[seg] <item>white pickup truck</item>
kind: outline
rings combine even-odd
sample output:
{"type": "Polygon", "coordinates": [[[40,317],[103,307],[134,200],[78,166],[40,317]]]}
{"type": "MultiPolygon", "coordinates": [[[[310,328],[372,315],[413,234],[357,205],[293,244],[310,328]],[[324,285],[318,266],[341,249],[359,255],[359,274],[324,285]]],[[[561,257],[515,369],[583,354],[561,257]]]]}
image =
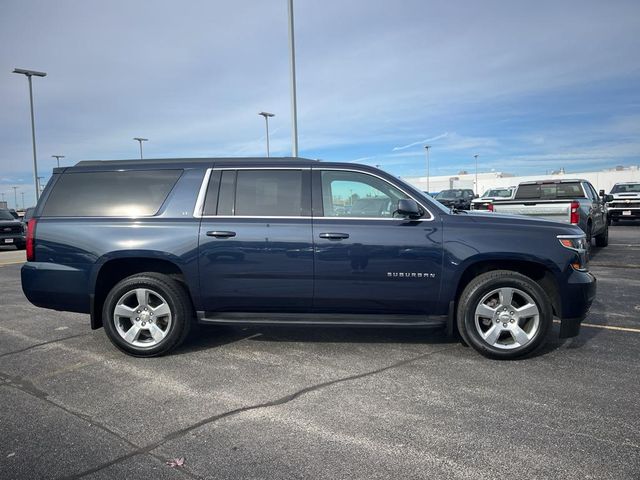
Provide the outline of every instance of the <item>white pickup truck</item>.
{"type": "Polygon", "coordinates": [[[493,200],[493,212],[514,215],[524,215],[557,222],[578,225],[585,233],[590,247],[591,239],[595,238],[597,246],[603,247],[608,244],[608,232],[607,211],[604,203],[612,198],[608,194],[602,199],[588,181],[579,179],[562,180],[549,180],[525,182],[519,184],[513,200],[505,201],[493,200]]]}
{"type": "Polygon", "coordinates": [[[640,219],[640,183],[636,182],[624,182],[615,184],[610,192],[613,198],[606,205],[611,222],[616,222],[620,219],[625,220],[640,219]]]}

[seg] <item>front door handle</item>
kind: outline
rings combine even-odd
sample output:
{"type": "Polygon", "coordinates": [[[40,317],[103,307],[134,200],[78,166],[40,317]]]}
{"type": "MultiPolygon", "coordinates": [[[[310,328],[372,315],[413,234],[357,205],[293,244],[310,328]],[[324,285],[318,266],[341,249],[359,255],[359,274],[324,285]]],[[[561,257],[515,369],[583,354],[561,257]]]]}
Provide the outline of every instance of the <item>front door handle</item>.
{"type": "Polygon", "coordinates": [[[227,238],[234,237],[236,236],[236,232],[230,231],[209,231],[205,233],[207,234],[205,235],[217,238],[227,238]]]}
{"type": "Polygon", "coordinates": [[[320,238],[332,240],[340,240],[349,238],[349,234],[345,233],[326,232],[328,233],[320,233],[319,236],[320,238]]]}

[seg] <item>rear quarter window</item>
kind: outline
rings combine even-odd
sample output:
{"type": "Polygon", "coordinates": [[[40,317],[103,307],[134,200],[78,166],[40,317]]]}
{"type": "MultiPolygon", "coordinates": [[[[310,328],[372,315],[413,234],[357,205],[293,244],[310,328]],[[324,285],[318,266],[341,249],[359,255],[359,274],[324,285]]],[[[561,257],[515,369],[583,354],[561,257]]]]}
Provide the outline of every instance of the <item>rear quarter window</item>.
{"type": "Polygon", "coordinates": [[[57,181],[47,200],[42,213],[42,217],[88,217],[92,216],[111,217],[122,217],[151,216],[157,213],[181,174],[183,170],[145,170],[140,171],[76,172],[64,173],[57,181]]]}
{"type": "Polygon", "coordinates": [[[564,199],[583,198],[585,195],[579,182],[574,183],[557,183],[529,184],[519,186],[515,198],[518,199],[540,199],[544,200],[559,199],[564,199]]]}

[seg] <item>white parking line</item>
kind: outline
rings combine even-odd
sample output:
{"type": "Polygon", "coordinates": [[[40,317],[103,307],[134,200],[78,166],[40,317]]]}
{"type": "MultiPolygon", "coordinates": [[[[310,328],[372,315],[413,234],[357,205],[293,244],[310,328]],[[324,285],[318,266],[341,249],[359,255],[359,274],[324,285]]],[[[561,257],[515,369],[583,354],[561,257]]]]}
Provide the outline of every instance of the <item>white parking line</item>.
{"type": "MultiPolygon", "coordinates": [[[[640,328],[624,327],[605,325],[582,323],[581,326],[591,328],[597,328],[616,331],[632,332],[636,333],[640,333],[640,328]]],[[[560,320],[554,320],[554,323],[561,323],[560,320]]]]}

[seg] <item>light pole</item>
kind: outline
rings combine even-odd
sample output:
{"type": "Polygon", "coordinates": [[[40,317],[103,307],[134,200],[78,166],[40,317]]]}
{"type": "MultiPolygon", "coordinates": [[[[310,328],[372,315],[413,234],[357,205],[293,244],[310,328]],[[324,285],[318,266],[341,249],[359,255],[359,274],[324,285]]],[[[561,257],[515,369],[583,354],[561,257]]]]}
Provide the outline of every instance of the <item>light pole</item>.
{"type": "Polygon", "coordinates": [[[295,67],[295,51],[294,28],[293,0],[288,0],[288,15],[289,35],[290,57],[290,71],[291,93],[292,126],[292,157],[298,157],[298,143],[297,120],[296,80],[295,67]]]}
{"type": "Polygon", "coordinates": [[[14,202],[16,210],[18,209],[17,194],[17,186],[13,186],[12,188],[14,189],[14,202]]]}
{"type": "Polygon", "coordinates": [[[41,194],[44,189],[44,186],[42,184],[42,179],[43,181],[45,177],[38,177],[38,186],[40,190],[39,194],[40,193],[41,194]]]}
{"type": "Polygon", "coordinates": [[[24,192],[21,192],[22,202],[22,209],[25,210],[25,209],[24,192]]]}
{"type": "Polygon", "coordinates": [[[136,137],[132,139],[139,142],[140,154],[140,158],[142,161],[143,157],[143,151],[142,142],[147,141],[148,141],[148,139],[139,137],[136,137]]]}
{"type": "Polygon", "coordinates": [[[32,130],[33,164],[34,162],[34,179],[36,194],[36,203],[39,198],[39,193],[37,177],[38,177],[37,166],[36,144],[35,139],[35,130],[34,113],[33,104],[32,81],[32,76],[43,77],[47,75],[45,72],[16,68],[15,68],[12,73],[23,74],[28,78],[30,101],[31,124],[32,130]]]}
{"type": "Polygon", "coordinates": [[[258,114],[259,115],[264,117],[265,118],[266,126],[266,139],[267,153],[267,157],[270,157],[269,133],[269,126],[268,119],[275,116],[275,114],[263,111],[258,114]]]}
{"type": "Polygon", "coordinates": [[[63,155],[52,155],[52,158],[56,158],[57,162],[57,166],[59,169],[60,165],[60,158],[65,158],[65,156],[63,155]]]}
{"type": "Polygon", "coordinates": [[[474,154],[475,162],[475,194],[479,196],[478,187],[478,154],[474,154]]]}
{"type": "Polygon", "coordinates": [[[426,151],[427,172],[427,192],[430,192],[430,160],[429,151],[431,147],[430,145],[425,145],[424,147],[426,151]]]}

